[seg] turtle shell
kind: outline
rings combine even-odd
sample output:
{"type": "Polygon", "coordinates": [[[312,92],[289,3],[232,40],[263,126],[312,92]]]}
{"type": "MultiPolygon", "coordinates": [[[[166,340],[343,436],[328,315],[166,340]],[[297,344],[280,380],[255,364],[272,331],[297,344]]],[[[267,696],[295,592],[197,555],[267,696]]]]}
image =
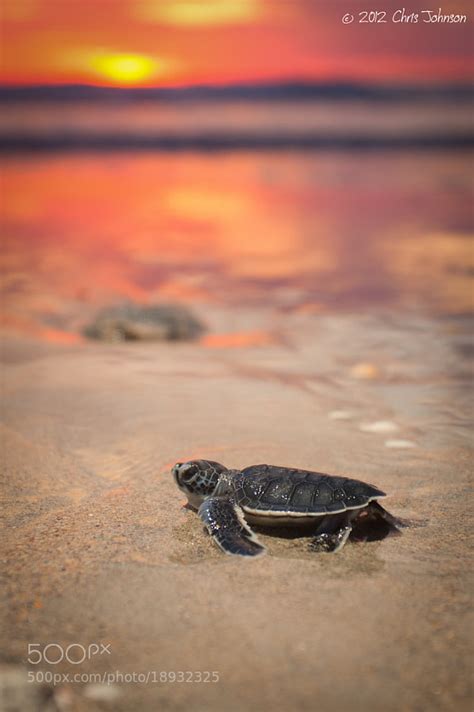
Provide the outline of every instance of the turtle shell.
{"type": "Polygon", "coordinates": [[[314,516],[339,513],[349,509],[358,509],[364,507],[372,500],[386,496],[384,492],[373,486],[357,480],[310,471],[261,464],[245,468],[235,480],[235,492],[238,503],[249,512],[255,511],[261,514],[285,514],[314,516]]]}

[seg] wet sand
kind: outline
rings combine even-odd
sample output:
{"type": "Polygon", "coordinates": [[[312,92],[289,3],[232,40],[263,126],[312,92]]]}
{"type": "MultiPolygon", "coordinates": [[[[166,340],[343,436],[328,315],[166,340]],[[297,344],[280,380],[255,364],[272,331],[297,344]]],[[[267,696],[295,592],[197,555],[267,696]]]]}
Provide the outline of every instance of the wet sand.
{"type": "MultiPolygon", "coordinates": [[[[48,345],[17,338],[5,339],[3,353],[4,395],[2,437],[5,530],[1,545],[5,576],[1,624],[3,680],[17,669],[75,673],[127,674],[150,673],[148,684],[117,682],[105,689],[78,684],[57,686],[54,700],[57,710],[296,710],[400,712],[464,712],[470,709],[471,601],[468,548],[471,527],[468,503],[469,473],[472,463],[467,436],[469,409],[468,333],[463,319],[432,320],[413,316],[321,316],[305,314],[277,318],[264,314],[234,318],[235,331],[267,332],[257,347],[221,348],[226,339],[202,344],[48,345]],[[175,461],[204,456],[236,468],[261,462],[303,467],[364,479],[388,492],[387,509],[413,523],[401,537],[368,543],[350,543],[336,556],[310,554],[306,538],[287,539],[261,534],[268,555],[255,560],[229,559],[212,546],[195,514],[187,509],[168,471],[175,461]],[[28,643],[109,644],[111,652],[77,664],[26,666],[28,643]],[[152,682],[168,671],[218,671],[219,682],[152,682]]],[[[215,315],[215,326],[228,321],[229,315],[215,315]]],[[[34,696],[32,685],[24,684],[24,695],[34,696]]]]}

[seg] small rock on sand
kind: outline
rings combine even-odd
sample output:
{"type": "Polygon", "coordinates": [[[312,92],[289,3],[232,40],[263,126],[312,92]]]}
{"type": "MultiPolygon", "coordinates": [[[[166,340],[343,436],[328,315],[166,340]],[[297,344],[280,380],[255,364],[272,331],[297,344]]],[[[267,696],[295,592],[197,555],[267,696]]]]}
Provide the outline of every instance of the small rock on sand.
{"type": "Polygon", "coordinates": [[[399,426],[395,423],[391,421],[380,420],[369,423],[364,423],[359,426],[359,429],[364,432],[375,433],[384,433],[395,432],[399,430],[399,426]]]}
{"type": "Polygon", "coordinates": [[[86,685],[83,691],[83,696],[88,699],[100,702],[114,702],[120,695],[120,690],[118,686],[111,684],[92,683],[87,685],[86,685]]]}
{"type": "Polygon", "coordinates": [[[350,374],[352,378],[367,380],[376,379],[381,376],[381,372],[379,368],[374,364],[366,362],[362,362],[354,365],[350,370],[350,374]]]}
{"type": "Polygon", "coordinates": [[[353,413],[349,411],[343,410],[337,410],[329,412],[328,417],[329,419],[334,420],[349,420],[353,417],[353,413]]]}
{"type": "Polygon", "coordinates": [[[417,446],[413,441],[401,439],[389,439],[385,441],[385,446],[389,448],[399,449],[412,448],[417,446]]]}

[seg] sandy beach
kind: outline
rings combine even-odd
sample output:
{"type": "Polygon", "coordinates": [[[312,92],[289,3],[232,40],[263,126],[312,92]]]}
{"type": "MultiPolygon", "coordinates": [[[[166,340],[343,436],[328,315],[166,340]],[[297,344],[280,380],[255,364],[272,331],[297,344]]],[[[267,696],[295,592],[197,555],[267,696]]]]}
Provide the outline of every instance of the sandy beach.
{"type": "Polygon", "coordinates": [[[187,344],[80,344],[64,346],[7,335],[3,343],[3,488],[5,527],[0,546],[6,585],[2,587],[3,693],[23,700],[21,709],[98,710],[297,710],[400,712],[467,712],[470,708],[470,605],[472,593],[467,544],[472,530],[467,499],[471,458],[467,430],[469,413],[468,326],[462,317],[429,318],[411,314],[279,315],[254,309],[250,312],[207,312],[215,334],[231,323],[234,332],[261,336],[240,339],[241,347],[226,348],[226,338],[187,344]],[[411,522],[401,537],[348,545],[337,555],[315,555],[308,550],[309,539],[259,535],[269,552],[255,561],[227,557],[214,547],[172,480],[169,469],[176,461],[205,456],[236,468],[261,462],[302,467],[367,480],[388,492],[387,509],[411,522]],[[108,652],[77,663],[27,665],[29,642],[42,651],[48,643],[110,646],[108,652]],[[40,703],[39,687],[26,681],[27,671],[85,675],[82,681],[56,684],[53,698],[40,703]],[[172,682],[169,672],[193,672],[192,682],[172,682]],[[197,672],[218,672],[218,681],[199,682],[197,672]],[[90,673],[103,675],[106,685],[87,680],[90,673]],[[126,682],[134,675],[148,675],[148,682],[126,682]]]}

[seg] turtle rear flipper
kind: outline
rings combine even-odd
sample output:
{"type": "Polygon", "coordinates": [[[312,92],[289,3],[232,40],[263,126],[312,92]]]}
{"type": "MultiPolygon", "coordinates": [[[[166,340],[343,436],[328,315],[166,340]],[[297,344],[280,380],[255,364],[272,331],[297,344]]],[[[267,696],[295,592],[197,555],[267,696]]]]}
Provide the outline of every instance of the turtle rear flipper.
{"type": "Polygon", "coordinates": [[[409,522],[397,517],[396,517],[389,512],[376,501],[372,501],[368,507],[390,526],[392,532],[397,531],[401,528],[407,528],[410,524],[409,522]]]}
{"type": "Polygon", "coordinates": [[[345,544],[352,530],[352,526],[344,526],[337,530],[333,533],[325,532],[316,535],[310,544],[310,550],[315,552],[334,553],[338,552],[345,544]]]}
{"type": "Polygon", "coordinates": [[[360,511],[352,523],[353,529],[353,534],[352,538],[356,541],[374,541],[381,540],[389,536],[401,536],[401,528],[408,526],[408,523],[394,516],[375,501],[371,501],[367,507],[360,511]]]}
{"type": "Polygon", "coordinates": [[[229,497],[218,496],[209,498],[203,502],[199,509],[198,513],[205,525],[208,532],[215,542],[226,554],[244,556],[257,556],[265,552],[265,548],[258,542],[257,538],[245,521],[242,509],[229,497]]]}

